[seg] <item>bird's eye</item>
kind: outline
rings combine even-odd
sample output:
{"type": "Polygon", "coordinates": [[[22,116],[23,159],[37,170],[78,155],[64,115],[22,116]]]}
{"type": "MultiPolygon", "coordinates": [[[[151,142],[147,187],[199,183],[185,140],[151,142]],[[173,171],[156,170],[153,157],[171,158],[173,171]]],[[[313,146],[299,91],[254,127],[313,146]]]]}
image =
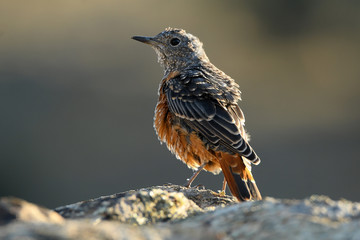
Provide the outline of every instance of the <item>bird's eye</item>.
{"type": "Polygon", "coordinates": [[[173,38],[170,40],[170,44],[173,46],[177,46],[180,42],[180,39],[178,38],[173,38]]]}

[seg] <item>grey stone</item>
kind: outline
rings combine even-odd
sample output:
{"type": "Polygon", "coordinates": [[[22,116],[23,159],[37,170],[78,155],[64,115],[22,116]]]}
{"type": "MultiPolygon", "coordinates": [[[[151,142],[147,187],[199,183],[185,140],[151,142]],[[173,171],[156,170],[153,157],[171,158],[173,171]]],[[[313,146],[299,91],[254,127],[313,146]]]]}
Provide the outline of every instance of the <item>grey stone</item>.
{"type": "MultiPolygon", "coordinates": [[[[141,189],[102,197],[61,207],[54,209],[66,219],[58,222],[50,219],[43,221],[37,221],[37,217],[29,218],[25,221],[15,213],[11,219],[7,218],[7,224],[0,225],[0,239],[12,240],[53,239],[149,239],[153,240],[172,239],[176,240],[195,239],[335,239],[349,239],[356,240],[360,239],[360,203],[352,202],[345,200],[334,201],[327,197],[315,195],[302,200],[276,199],[268,197],[261,201],[236,203],[233,197],[220,195],[210,190],[193,188],[189,189],[173,185],[166,185],[141,189]]],[[[0,221],[6,218],[6,214],[0,214],[0,221]]],[[[6,209],[10,205],[0,205],[6,209]]],[[[35,211],[33,215],[37,215],[40,211],[35,211]]],[[[56,212],[48,209],[45,212],[56,212]]]]}
{"type": "Polygon", "coordinates": [[[120,222],[141,225],[159,222],[175,221],[207,211],[215,209],[218,206],[224,206],[235,201],[233,197],[223,196],[209,190],[202,190],[195,188],[186,188],[181,186],[169,185],[161,186],[145,188],[135,191],[130,191],[80,202],[61,207],[55,209],[59,214],[66,218],[78,219],[83,218],[92,219],[97,221],[110,220],[115,220],[120,222]]]}
{"type": "Polygon", "coordinates": [[[12,197],[2,197],[0,200],[0,225],[6,224],[14,220],[28,222],[36,222],[57,223],[61,223],[65,220],[59,214],[51,210],[41,207],[18,198],[12,197]]]}

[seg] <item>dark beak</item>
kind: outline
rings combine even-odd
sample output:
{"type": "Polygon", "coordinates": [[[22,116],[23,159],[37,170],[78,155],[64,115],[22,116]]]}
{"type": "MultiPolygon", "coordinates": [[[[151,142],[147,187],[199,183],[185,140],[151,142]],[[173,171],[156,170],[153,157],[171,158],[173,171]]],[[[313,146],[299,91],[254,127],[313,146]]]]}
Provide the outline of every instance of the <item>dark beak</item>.
{"type": "Polygon", "coordinates": [[[151,37],[135,36],[134,36],[131,38],[140,42],[152,45],[153,45],[157,42],[151,37]]]}

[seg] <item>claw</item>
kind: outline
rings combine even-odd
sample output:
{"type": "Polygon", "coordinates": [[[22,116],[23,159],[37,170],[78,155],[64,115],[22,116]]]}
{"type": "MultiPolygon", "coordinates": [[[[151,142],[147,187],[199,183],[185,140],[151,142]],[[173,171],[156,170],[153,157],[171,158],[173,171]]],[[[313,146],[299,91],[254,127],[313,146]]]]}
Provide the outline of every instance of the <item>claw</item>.
{"type": "Polygon", "coordinates": [[[224,190],[220,191],[220,189],[217,194],[222,197],[226,196],[226,194],[224,190]]]}
{"type": "Polygon", "coordinates": [[[205,185],[201,184],[199,184],[194,187],[195,188],[200,189],[201,187],[203,191],[205,189],[205,185]]]}

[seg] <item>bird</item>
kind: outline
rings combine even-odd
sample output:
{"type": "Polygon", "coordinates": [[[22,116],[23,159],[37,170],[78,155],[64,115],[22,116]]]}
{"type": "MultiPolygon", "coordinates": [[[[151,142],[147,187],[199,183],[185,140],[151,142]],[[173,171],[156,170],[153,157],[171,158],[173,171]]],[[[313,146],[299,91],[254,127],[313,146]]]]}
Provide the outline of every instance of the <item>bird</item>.
{"type": "Polygon", "coordinates": [[[244,127],[245,121],[244,115],[238,104],[241,99],[241,92],[237,83],[229,76],[212,64],[204,51],[203,44],[198,38],[182,29],[169,27],[153,37],[141,36],[133,36],[132,39],[149,45],[155,50],[160,64],[164,69],[164,75],[160,83],[158,91],[159,98],[155,109],[154,128],[161,143],[165,143],[168,149],[179,159],[195,172],[185,185],[188,188],[201,171],[205,170],[215,174],[223,173],[224,179],[221,193],[225,194],[226,185],[228,185],[230,192],[239,202],[261,200],[261,195],[251,171],[252,164],[256,165],[260,164],[260,159],[253,149],[249,144],[249,136],[244,127]]]}

